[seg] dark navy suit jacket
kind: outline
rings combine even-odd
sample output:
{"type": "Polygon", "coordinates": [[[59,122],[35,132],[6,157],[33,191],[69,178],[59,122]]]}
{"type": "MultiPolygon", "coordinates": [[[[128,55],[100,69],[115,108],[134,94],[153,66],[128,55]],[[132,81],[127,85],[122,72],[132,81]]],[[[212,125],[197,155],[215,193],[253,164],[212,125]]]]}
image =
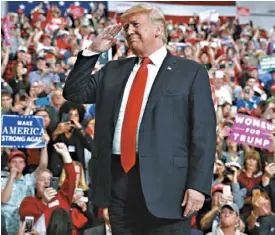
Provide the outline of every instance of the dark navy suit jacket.
{"type": "MultiPolygon", "coordinates": [[[[193,189],[208,195],[210,194],[216,143],[216,118],[212,100],[208,74],[204,66],[193,61],[173,56],[168,52],[156,77],[149,96],[140,127],[138,151],[142,189],[148,209],[155,217],[175,219],[183,218],[183,209],[181,205],[186,189],[193,189]]],[[[93,200],[96,205],[103,208],[109,206],[111,195],[111,165],[112,145],[115,127],[126,82],[137,60],[135,57],[108,62],[101,70],[91,76],[91,74],[98,59],[99,55],[84,57],[80,51],[76,62],[66,81],[63,94],[67,100],[77,103],[96,103],[96,118],[92,165],[92,184],[93,200]]]]}

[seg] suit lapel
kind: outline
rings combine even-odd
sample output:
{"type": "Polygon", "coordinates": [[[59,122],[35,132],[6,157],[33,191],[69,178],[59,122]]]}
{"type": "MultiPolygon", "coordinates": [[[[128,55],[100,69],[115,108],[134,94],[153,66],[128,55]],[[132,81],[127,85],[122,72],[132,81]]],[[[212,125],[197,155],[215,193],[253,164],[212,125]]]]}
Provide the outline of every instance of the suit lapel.
{"type": "Polygon", "coordinates": [[[164,60],[154,81],[153,85],[151,89],[145,109],[143,117],[143,120],[147,113],[150,113],[160,98],[162,94],[164,88],[167,87],[168,83],[171,81],[173,74],[176,69],[176,61],[175,57],[170,54],[168,51],[167,55],[164,60]]]}
{"type": "Polygon", "coordinates": [[[118,117],[121,104],[125,87],[129,77],[138,58],[137,57],[133,57],[128,60],[123,64],[122,63],[121,67],[117,81],[115,89],[114,101],[113,110],[113,119],[114,125],[116,124],[118,117]]]}

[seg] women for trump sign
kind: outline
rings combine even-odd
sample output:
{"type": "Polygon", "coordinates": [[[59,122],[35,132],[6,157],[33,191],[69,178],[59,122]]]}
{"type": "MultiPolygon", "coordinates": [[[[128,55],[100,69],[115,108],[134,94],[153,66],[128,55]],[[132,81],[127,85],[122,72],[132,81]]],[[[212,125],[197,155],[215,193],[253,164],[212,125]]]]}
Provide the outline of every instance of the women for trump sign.
{"type": "Polygon", "coordinates": [[[268,122],[268,121],[250,116],[245,115],[237,114],[235,118],[235,121],[230,134],[230,140],[241,144],[245,144],[256,147],[269,150],[272,149],[273,140],[272,139],[273,127],[272,123],[268,122]]]}
{"type": "Polygon", "coordinates": [[[41,138],[44,133],[44,122],[43,117],[35,116],[7,115],[3,115],[2,118],[1,142],[1,145],[5,147],[28,148],[41,148],[45,146],[46,142],[41,140],[41,138]]]}

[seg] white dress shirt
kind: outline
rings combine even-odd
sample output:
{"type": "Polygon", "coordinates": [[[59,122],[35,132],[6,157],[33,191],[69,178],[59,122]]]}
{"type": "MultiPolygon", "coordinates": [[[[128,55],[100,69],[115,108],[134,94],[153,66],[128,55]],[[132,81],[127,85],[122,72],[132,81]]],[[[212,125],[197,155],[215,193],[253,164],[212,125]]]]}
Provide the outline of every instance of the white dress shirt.
{"type": "MultiPolygon", "coordinates": [[[[166,46],[164,46],[149,56],[152,63],[147,65],[148,71],[148,76],[147,80],[141,109],[138,124],[136,136],[136,150],[138,153],[138,135],[141,122],[144,112],[149,96],[151,89],[157,74],[163,62],[163,61],[167,54],[166,46]]],[[[120,149],[121,145],[121,134],[123,121],[127,102],[130,91],[132,85],[137,72],[141,64],[141,59],[135,66],[134,66],[126,84],[119,113],[117,122],[115,128],[113,143],[112,154],[119,154],[121,153],[120,149]]],[[[87,49],[82,52],[82,56],[91,56],[99,53],[92,52],[87,49]]]]}

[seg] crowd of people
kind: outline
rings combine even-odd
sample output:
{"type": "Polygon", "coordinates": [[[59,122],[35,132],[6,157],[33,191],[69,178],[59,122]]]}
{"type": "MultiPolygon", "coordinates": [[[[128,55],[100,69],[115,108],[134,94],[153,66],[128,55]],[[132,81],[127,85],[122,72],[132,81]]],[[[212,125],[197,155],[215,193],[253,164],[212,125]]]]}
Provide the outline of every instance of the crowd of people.
{"type": "MultiPolygon", "coordinates": [[[[96,207],[91,200],[91,169],[90,162],[93,143],[96,108],[94,104],[80,105],[65,100],[62,94],[66,78],[76,61],[79,52],[87,47],[96,35],[109,25],[119,20],[119,15],[110,18],[103,4],[94,4],[87,14],[77,17],[70,13],[62,14],[58,6],[51,3],[42,3],[29,14],[19,13],[10,13],[1,19],[2,26],[9,17],[10,38],[1,36],[1,115],[34,115],[43,117],[46,147],[39,149],[14,149],[5,147],[1,147],[1,228],[9,234],[23,234],[26,226],[24,221],[26,216],[34,216],[35,232],[39,234],[50,234],[48,230],[59,231],[63,234],[85,234],[86,229],[91,231],[99,226],[104,226],[102,231],[110,233],[111,229],[106,209],[96,207]],[[58,188],[52,188],[52,178],[57,178],[58,188]],[[67,223],[62,222],[61,216],[66,218],[67,223]],[[61,205],[56,205],[55,197],[61,205]]],[[[212,96],[217,118],[217,134],[216,157],[213,173],[211,198],[207,198],[202,209],[192,219],[192,234],[233,234],[266,235],[275,233],[275,136],[275,67],[267,71],[261,68],[261,57],[275,55],[275,25],[271,30],[253,26],[253,21],[248,24],[240,25],[237,17],[233,18],[220,17],[217,23],[210,22],[200,23],[198,17],[194,16],[190,18],[188,23],[167,21],[168,40],[167,48],[172,54],[192,60],[205,65],[209,75],[212,91],[212,96]],[[234,142],[229,139],[230,130],[238,113],[263,119],[273,124],[272,147],[268,150],[234,142]]],[[[117,35],[117,42],[112,48],[112,60],[118,60],[135,55],[127,46],[124,31],[117,35]]],[[[93,72],[100,70],[104,65],[104,60],[99,60],[93,72]]]]}

